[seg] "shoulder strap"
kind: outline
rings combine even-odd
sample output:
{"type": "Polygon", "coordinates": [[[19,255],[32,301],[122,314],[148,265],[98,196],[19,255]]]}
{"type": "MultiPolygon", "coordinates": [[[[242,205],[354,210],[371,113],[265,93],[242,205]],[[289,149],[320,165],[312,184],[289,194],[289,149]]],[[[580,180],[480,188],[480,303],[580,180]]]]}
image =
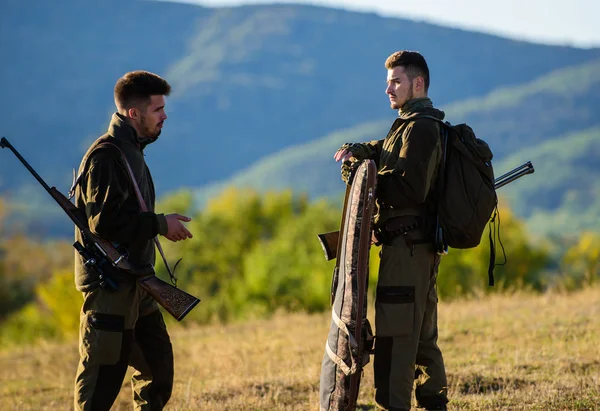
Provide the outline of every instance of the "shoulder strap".
{"type": "MultiPolygon", "coordinates": [[[[437,210],[436,220],[435,243],[434,245],[436,250],[439,255],[444,255],[448,254],[448,246],[444,239],[442,227],[440,221],[440,210],[442,198],[445,188],[446,161],[447,153],[448,139],[449,135],[448,130],[445,126],[442,130],[442,139],[441,143],[442,153],[442,159],[439,168],[439,173],[437,177],[438,183],[438,194],[436,212],[437,210]]],[[[428,116],[442,123],[446,125],[447,124],[434,117],[428,116]]]]}
{"type": "MultiPolygon", "coordinates": [[[[134,189],[140,208],[142,212],[147,212],[148,210],[147,206],[143,198],[135,177],[132,170],[130,165],[123,151],[116,145],[110,142],[103,142],[96,147],[98,148],[104,146],[112,146],[116,148],[119,152],[122,160],[126,167],[129,177],[134,189]]],[[[157,236],[152,239],[153,240],[159,252],[164,263],[168,273],[174,286],[176,286],[177,280],[174,274],[174,270],[171,269],[166,259],[164,252],[157,236]]],[[[80,179],[81,173],[78,179],[80,179]]],[[[176,263],[175,267],[178,265],[176,263]]]]}

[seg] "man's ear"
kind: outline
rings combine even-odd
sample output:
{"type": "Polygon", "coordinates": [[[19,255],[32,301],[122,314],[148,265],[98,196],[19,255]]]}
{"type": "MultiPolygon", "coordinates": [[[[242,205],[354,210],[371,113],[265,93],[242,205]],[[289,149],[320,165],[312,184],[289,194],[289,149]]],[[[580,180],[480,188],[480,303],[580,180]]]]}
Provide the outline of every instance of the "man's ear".
{"type": "Polygon", "coordinates": [[[425,89],[425,82],[423,77],[421,76],[417,76],[414,80],[415,91],[424,91],[425,89]]]}
{"type": "Polygon", "coordinates": [[[136,108],[132,107],[127,110],[128,117],[132,119],[137,119],[139,116],[139,110],[136,108]]]}

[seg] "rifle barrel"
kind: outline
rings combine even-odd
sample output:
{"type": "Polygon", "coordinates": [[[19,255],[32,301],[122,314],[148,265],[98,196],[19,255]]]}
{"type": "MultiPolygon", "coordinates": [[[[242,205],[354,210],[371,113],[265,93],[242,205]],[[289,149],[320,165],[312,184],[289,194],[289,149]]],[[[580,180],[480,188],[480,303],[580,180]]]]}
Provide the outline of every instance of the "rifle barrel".
{"type": "Polygon", "coordinates": [[[533,168],[531,161],[527,161],[527,162],[521,165],[499,177],[494,180],[498,182],[524,169],[533,168]]]}
{"type": "Polygon", "coordinates": [[[0,147],[5,148],[9,148],[22,163],[46,190],[46,191],[50,192],[50,187],[46,183],[32,167],[28,163],[14,147],[10,143],[4,136],[0,140],[0,147]]]}
{"type": "Polygon", "coordinates": [[[512,170],[498,178],[494,180],[494,184],[495,190],[527,174],[534,173],[535,170],[530,160],[522,165],[512,170]]]}

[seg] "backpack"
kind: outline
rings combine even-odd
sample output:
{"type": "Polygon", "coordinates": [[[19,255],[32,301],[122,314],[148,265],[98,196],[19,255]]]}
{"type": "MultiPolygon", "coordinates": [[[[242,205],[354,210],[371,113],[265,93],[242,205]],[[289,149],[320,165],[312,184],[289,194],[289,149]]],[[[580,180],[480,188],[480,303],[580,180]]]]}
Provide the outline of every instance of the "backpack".
{"type": "MultiPolygon", "coordinates": [[[[438,178],[438,199],[435,238],[437,251],[442,254],[447,252],[448,247],[460,249],[466,249],[476,247],[480,243],[483,232],[490,219],[497,206],[498,199],[495,191],[493,166],[491,162],[493,155],[489,145],[484,141],[476,137],[471,127],[465,124],[453,125],[432,116],[418,116],[436,120],[441,125],[442,137],[442,161],[438,178]]],[[[495,249],[492,245],[492,232],[490,228],[490,253],[489,284],[493,285],[493,268],[495,264],[495,249]]]]}

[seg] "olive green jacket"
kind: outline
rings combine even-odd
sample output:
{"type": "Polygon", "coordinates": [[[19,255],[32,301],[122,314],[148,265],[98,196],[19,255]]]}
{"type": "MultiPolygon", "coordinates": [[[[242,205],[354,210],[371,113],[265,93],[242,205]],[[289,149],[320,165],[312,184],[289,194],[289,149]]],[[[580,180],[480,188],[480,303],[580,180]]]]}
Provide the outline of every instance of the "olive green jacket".
{"type": "Polygon", "coordinates": [[[377,210],[375,217],[375,226],[380,226],[389,218],[402,215],[412,215],[426,217],[431,205],[428,199],[435,196],[436,179],[442,156],[440,125],[435,120],[417,117],[421,115],[431,115],[441,120],[445,117],[443,112],[432,107],[422,107],[408,113],[401,113],[395,121],[384,139],[361,144],[362,158],[369,158],[375,160],[378,170],[376,198],[377,210]]]}
{"type": "MultiPolygon", "coordinates": [[[[153,239],[157,234],[167,234],[167,224],[164,214],[154,214],[155,192],[151,174],[145,162],[143,150],[151,141],[141,141],[133,127],[116,112],[112,117],[107,133],[96,140],[86,152],[79,169],[80,180],[75,189],[75,204],[77,208],[85,211],[88,226],[93,233],[110,242],[127,250],[129,262],[137,266],[144,266],[155,263],[155,253],[153,239]],[[121,148],[131,167],[149,212],[141,212],[133,186],[119,150],[111,145],[98,147],[107,141],[121,148]]],[[[83,265],[83,258],[76,252],[75,259],[75,281],[77,289],[81,291],[89,291],[97,286],[98,277],[94,271],[83,265]]],[[[81,235],[76,228],[75,239],[81,242],[81,235]]],[[[119,281],[127,280],[125,274],[117,275],[119,281]]]]}

